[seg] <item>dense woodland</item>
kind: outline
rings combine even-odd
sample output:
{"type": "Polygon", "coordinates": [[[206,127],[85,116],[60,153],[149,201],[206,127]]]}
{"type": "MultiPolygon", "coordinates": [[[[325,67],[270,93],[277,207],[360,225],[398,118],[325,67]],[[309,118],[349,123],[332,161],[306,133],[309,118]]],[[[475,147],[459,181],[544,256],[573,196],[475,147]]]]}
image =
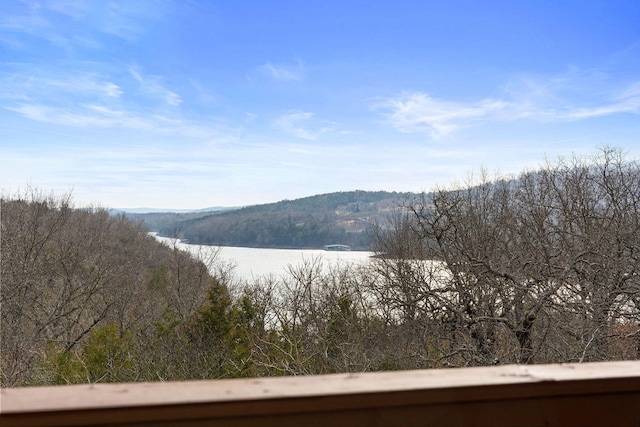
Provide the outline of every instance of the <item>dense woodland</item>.
{"type": "Polygon", "coordinates": [[[419,195],[412,193],[352,191],[323,194],[304,198],[217,212],[128,214],[133,219],[139,219],[145,222],[150,229],[166,237],[176,237],[193,243],[202,244],[269,248],[320,248],[328,244],[344,244],[358,250],[365,250],[369,248],[371,226],[385,219],[395,209],[406,201],[415,198],[419,195]]]}
{"type": "Polygon", "coordinates": [[[483,176],[409,200],[371,229],[371,249],[379,255],[364,264],[322,268],[321,257],[292,268],[283,278],[263,277],[247,283],[235,279],[233,269],[222,264],[214,256],[201,260],[151,239],[142,225],[98,209],[77,209],[67,200],[32,192],[2,199],[1,381],[3,386],[119,381],[150,381],[468,366],[516,363],[575,362],[640,358],[640,164],[617,149],[606,148],[593,157],[562,159],[508,180],[483,176]]]}

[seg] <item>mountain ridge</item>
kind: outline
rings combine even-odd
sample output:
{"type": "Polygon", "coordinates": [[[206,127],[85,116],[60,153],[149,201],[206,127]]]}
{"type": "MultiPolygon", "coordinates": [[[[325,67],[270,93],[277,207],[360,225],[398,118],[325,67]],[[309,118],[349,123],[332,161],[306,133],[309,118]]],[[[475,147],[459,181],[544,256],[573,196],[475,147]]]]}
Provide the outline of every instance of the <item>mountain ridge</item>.
{"type": "Polygon", "coordinates": [[[161,208],[139,207],[141,208],[115,208],[109,210],[117,213],[140,214],[161,213],[187,213],[210,212],[214,212],[221,211],[238,209],[242,207],[239,207],[211,206],[213,207],[208,207],[196,209],[183,209],[161,208]]]}

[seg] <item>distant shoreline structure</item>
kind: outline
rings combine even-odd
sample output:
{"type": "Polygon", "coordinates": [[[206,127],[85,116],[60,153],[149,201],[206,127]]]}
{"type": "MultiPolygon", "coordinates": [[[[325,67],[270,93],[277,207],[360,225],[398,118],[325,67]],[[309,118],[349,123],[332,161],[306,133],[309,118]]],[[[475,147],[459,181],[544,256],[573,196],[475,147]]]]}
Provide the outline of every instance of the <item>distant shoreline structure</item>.
{"type": "Polygon", "coordinates": [[[329,251],[351,251],[351,246],[347,245],[339,244],[332,244],[330,245],[326,245],[324,246],[324,250],[329,251]]]}

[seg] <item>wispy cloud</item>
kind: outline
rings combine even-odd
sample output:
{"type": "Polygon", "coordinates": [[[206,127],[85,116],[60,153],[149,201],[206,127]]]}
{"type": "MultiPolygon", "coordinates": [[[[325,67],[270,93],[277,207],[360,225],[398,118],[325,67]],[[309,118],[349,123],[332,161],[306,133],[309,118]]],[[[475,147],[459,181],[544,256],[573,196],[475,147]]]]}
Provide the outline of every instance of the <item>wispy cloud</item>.
{"type": "Polygon", "coordinates": [[[628,87],[612,97],[610,101],[599,106],[580,108],[575,108],[567,112],[567,118],[577,120],[615,114],[625,113],[640,114],[640,81],[628,87]]]}
{"type": "Polygon", "coordinates": [[[0,108],[19,114],[23,117],[38,122],[80,128],[106,128],[140,130],[158,134],[177,135],[201,139],[205,141],[226,141],[235,139],[240,132],[236,127],[210,119],[205,123],[198,120],[184,117],[180,108],[181,100],[180,96],[162,85],[162,79],[156,76],[148,77],[133,69],[113,79],[97,73],[81,72],[56,74],[53,69],[40,70],[24,69],[24,73],[0,74],[0,108]],[[140,97],[140,91],[147,96],[140,97]]]}
{"type": "Polygon", "coordinates": [[[276,127],[296,137],[312,141],[316,140],[322,135],[336,130],[337,123],[316,119],[313,113],[301,111],[295,111],[286,114],[278,118],[275,122],[276,127]]]}
{"type": "MultiPolygon", "coordinates": [[[[139,94],[146,95],[148,104],[159,103],[173,107],[179,106],[182,102],[182,98],[175,92],[167,88],[163,83],[163,78],[159,76],[146,76],[134,67],[129,68],[129,74],[119,74],[114,78],[96,71],[71,71],[45,67],[33,67],[22,64],[15,73],[0,73],[0,99],[18,98],[29,99],[34,101],[43,100],[48,104],[90,102],[90,103],[105,102],[126,97],[140,99],[139,94]]],[[[101,68],[96,64],[95,69],[101,68]]]]}
{"type": "Polygon", "coordinates": [[[303,79],[305,72],[304,66],[299,62],[293,65],[275,64],[268,62],[259,67],[259,71],[264,75],[272,79],[282,81],[297,81],[303,79]]]}
{"type": "Polygon", "coordinates": [[[105,128],[126,129],[161,134],[193,138],[206,142],[229,142],[237,140],[240,130],[223,124],[206,125],[195,121],[158,114],[144,114],[130,110],[114,109],[99,105],[85,104],[69,108],[36,104],[23,104],[4,108],[20,114],[24,117],[34,121],[64,126],[83,128],[105,128]]]}
{"type": "Polygon", "coordinates": [[[90,3],[85,0],[49,0],[45,2],[31,2],[31,9],[32,11],[40,9],[48,9],[61,14],[67,15],[76,19],[84,18],[89,10],[91,1],[90,3]]]}
{"type": "Polygon", "coordinates": [[[24,13],[11,15],[10,14],[0,17],[0,29],[4,32],[24,33],[34,35],[39,31],[45,30],[49,27],[49,23],[38,11],[39,7],[35,7],[31,5],[25,8],[24,13]]]}
{"type": "Polygon", "coordinates": [[[595,69],[589,70],[582,70],[573,68],[563,74],[549,77],[531,76],[524,76],[511,80],[504,88],[505,96],[513,106],[506,118],[530,118],[543,121],[574,121],[623,113],[640,114],[640,81],[620,81],[603,71],[595,69]]]}
{"type": "Polygon", "coordinates": [[[71,96],[74,100],[83,99],[96,100],[103,99],[116,99],[121,97],[125,91],[119,85],[107,77],[95,73],[85,72],[65,73],[56,77],[51,70],[37,70],[27,67],[23,67],[21,72],[8,73],[0,74],[0,100],[8,100],[17,99],[37,101],[46,99],[50,103],[56,103],[68,101],[71,96]],[[53,75],[46,76],[49,71],[53,75]]]}
{"type": "Polygon", "coordinates": [[[46,84],[64,91],[73,91],[80,94],[92,94],[99,97],[118,98],[123,94],[122,88],[117,84],[113,82],[95,75],[89,74],[80,74],[72,79],[58,80],[46,80],[41,83],[46,84]]]}
{"type": "Polygon", "coordinates": [[[23,104],[13,107],[4,107],[8,110],[16,112],[27,118],[35,121],[77,127],[122,127],[140,129],[152,129],[149,123],[132,116],[128,115],[99,106],[93,105],[84,105],[74,109],[68,109],[37,104],[23,104]]]}
{"type": "Polygon", "coordinates": [[[87,48],[92,49],[104,49],[112,38],[134,42],[143,37],[149,28],[148,24],[164,20],[174,6],[174,2],[170,0],[147,2],[135,2],[118,0],[108,1],[72,0],[18,1],[12,8],[12,13],[0,17],[0,30],[5,33],[0,39],[0,44],[13,50],[24,50],[30,46],[18,40],[21,35],[27,34],[31,37],[37,37],[45,43],[68,53],[87,48]]]}
{"type": "Polygon", "coordinates": [[[600,82],[596,85],[593,78],[577,78],[573,75],[544,79],[524,78],[505,86],[503,96],[468,102],[459,102],[435,98],[424,92],[405,92],[395,97],[379,99],[373,103],[372,110],[383,111],[387,123],[399,131],[405,133],[426,133],[432,138],[438,138],[477,123],[522,120],[534,120],[542,122],[551,122],[574,121],[625,113],[632,114],[640,114],[640,81],[616,89],[611,82],[600,82]]]}
{"type": "Polygon", "coordinates": [[[176,93],[166,88],[162,83],[162,78],[158,76],[143,76],[137,69],[133,68],[128,69],[130,73],[139,84],[142,91],[147,94],[162,99],[167,105],[174,106],[179,106],[182,102],[181,97],[176,93]]]}
{"type": "Polygon", "coordinates": [[[160,1],[145,2],[129,1],[111,1],[104,4],[100,10],[92,10],[95,20],[99,23],[99,27],[101,31],[110,35],[131,41],[139,40],[146,32],[147,25],[155,21],[161,21],[167,17],[176,5],[172,0],[162,0],[160,1]]]}
{"type": "Polygon", "coordinates": [[[404,133],[425,132],[434,138],[445,135],[467,125],[472,121],[481,119],[507,108],[509,104],[501,100],[488,99],[473,103],[459,103],[435,99],[425,93],[415,92],[413,93],[405,93],[395,98],[386,99],[378,102],[374,105],[374,109],[383,109],[388,111],[387,117],[388,123],[399,131],[404,133]]]}

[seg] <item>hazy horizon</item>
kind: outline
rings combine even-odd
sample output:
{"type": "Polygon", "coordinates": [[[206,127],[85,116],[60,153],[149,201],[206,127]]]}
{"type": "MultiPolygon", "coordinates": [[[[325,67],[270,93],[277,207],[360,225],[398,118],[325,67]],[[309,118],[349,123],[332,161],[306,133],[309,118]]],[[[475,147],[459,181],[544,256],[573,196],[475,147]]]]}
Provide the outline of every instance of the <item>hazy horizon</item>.
{"type": "MultiPolygon", "coordinates": [[[[222,210],[240,209],[246,207],[277,203],[289,200],[296,200],[294,199],[281,199],[279,200],[274,200],[261,203],[255,203],[242,205],[228,206],[204,206],[193,208],[189,208],[185,209],[181,208],[165,208],[161,206],[155,207],[150,206],[134,207],[107,207],[107,208],[130,213],[154,213],[158,212],[179,213],[222,210]]],[[[298,198],[305,198],[327,194],[343,192],[366,191],[383,191],[391,193],[395,192],[400,194],[400,192],[393,190],[357,190],[339,190],[329,193],[323,193],[304,195],[298,198]]]]}
{"type": "Polygon", "coordinates": [[[632,157],[640,156],[640,3],[632,1],[608,2],[501,1],[485,3],[468,0],[388,2],[384,1],[262,2],[50,0],[46,1],[7,1],[0,3],[0,154],[0,191],[11,193],[30,186],[58,194],[71,193],[76,204],[132,209],[143,207],[195,210],[213,206],[246,206],[350,190],[420,192],[461,180],[484,167],[492,174],[516,174],[561,156],[594,154],[604,145],[622,148],[632,157]]]}

